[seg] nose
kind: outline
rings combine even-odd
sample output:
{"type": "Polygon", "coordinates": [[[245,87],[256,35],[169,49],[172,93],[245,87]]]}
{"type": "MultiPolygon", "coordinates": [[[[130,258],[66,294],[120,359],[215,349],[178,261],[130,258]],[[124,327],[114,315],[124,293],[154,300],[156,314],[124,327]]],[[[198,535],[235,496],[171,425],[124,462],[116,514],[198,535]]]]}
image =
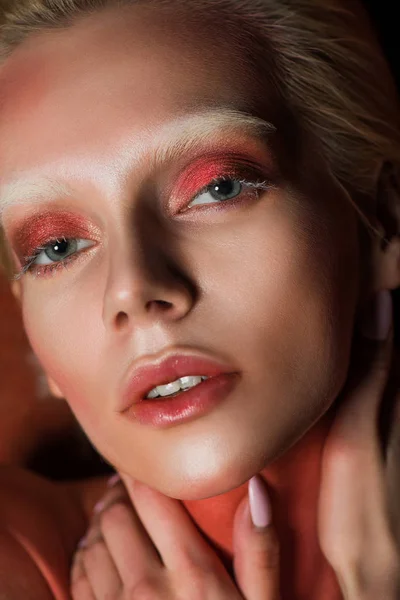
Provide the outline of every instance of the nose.
{"type": "Polygon", "coordinates": [[[195,289],[192,283],[166,257],[159,254],[146,259],[134,257],[128,252],[116,252],[110,261],[103,305],[103,319],[105,327],[110,330],[119,331],[126,330],[133,327],[148,326],[154,321],[168,323],[181,320],[189,313],[195,303],[195,289]]]}

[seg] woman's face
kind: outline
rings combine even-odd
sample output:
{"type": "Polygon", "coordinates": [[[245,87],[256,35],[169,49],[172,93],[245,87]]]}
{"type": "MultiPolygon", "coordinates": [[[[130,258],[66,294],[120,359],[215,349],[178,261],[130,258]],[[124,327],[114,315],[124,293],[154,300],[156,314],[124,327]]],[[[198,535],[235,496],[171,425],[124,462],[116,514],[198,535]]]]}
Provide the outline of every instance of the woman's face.
{"type": "Polygon", "coordinates": [[[288,129],[288,116],[269,81],[261,81],[245,68],[229,37],[220,36],[221,28],[186,31],[183,25],[138,8],[100,13],[67,30],[42,34],[24,43],[3,66],[0,75],[3,92],[0,116],[0,183],[5,231],[19,270],[25,258],[40,252],[37,262],[19,281],[24,323],[32,345],[50,378],[63,394],[94,445],[116,468],[171,496],[184,499],[206,498],[239,486],[292,445],[328,410],[346,378],[358,288],[357,219],[347,196],[316,153],[295,127],[288,129]],[[226,398],[204,414],[186,421],[160,426],[143,424],[118,408],[135,361],[151,360],[173,351],[205,355],[224,362],[240,375],[226,398]],[[51,271],[42,265],[60,260],[53,242],[48,253],[35,249],[64,236],[70,259],[51,271]],[[275,127],[252,127],[238,112],[254,115],[275,127]],[[232,179],[218,188],[206,185],[221,175],[232,179]],[[267,181],[265,189],[239,183],[267,181]],[[43,180],[51,180],[52,186],[43,191],[43,180]]]}

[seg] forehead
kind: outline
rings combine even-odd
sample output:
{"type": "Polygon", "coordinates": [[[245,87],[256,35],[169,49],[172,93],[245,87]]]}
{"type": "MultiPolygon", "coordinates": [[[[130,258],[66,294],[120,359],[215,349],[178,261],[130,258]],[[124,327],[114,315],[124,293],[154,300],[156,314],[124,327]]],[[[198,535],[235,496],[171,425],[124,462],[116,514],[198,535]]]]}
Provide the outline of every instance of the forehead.
{"type": "Polygon", "coordinates": [[[121,144],[140,144],[144,135],[188,112],[200,112],[213,107],[239,109],[254,113],[254,106],[263,105],[264,116],[271,116],[276,106],[273,87],[262,82],[263,93],[258,87],[259,82],[229,35],[221,37],[221,24],[213,30],[199,23],[196,31],[182,19],[140,7],[107,10],[83,19],[69,29],[42,33],[25,41],[4,64],[0,72],[1,99],[0,104],[0,185],[18,171],[34,171],[44,165],[55,165],[72,157],[77,164],[80,158],[96,162],[109,161],[121,153],[121,144]]]}
{"type": "MultiPolygon", "coordinates": [[[[79,108],[84,96],[89,102],[97,94],[91,113],[98,105],[107,106],[107,101],[111,99],[114,106],[127,95],[131,106],[143,108],[143,102],[148,99],[147,110],[151,110],[158,98],[164,102],[186,102],[190,90],[195,98],[211,97],[214,86],[225,88],[227,98],[232,91],[245,97],[248,85],[254,78],[248,65],[232,40],[219,37],[199,23],[196,31],[191,31],[191,25],[172,17],[159,14],[158,10],[142,7],[125,7],[125,9],[108,9],[82,19],[68,29],[46,31],[25,40],[0,69],[1,96],[0,101],[0,124],[4,127],[13,121],[28,120],[33,112],[37,120],[42,116],[48,116],[67,101],[72,108],[79,108]]],[[[223,93],[223,89],[215,89],[215,101],[223,93]]]]}
{"type": "Polygon", "coordinates": [[[231,43],[220,44],[217,37],[207,30],[194,32],[187,31],[181,22],[174,22],[172,18],[156,18],[157,13],[140,10],[136,9],[106,11],[89,17],[67,30],[47,32],[26,40],[14,53],[2,68],[0,74],[1,89],[0,124],[3,137],[11,132],[22,140],[34,138],[39,134],[48,137],[49,144],[55,133],[63,134],[64,143],[68,145],[68,134],[83,126],[89,132],[109,115],[109,126],[114,132],[129,118],[140,113],[140,121],[144,126],[147,118],[153,119],[175,106],[183,106],[189,102],[201,104],[202,100],[220,102],[247,98],[251,74],[241,66],[241,57],[231,43]],[[61,131],[67,123],[69,131],[61,131]]]}

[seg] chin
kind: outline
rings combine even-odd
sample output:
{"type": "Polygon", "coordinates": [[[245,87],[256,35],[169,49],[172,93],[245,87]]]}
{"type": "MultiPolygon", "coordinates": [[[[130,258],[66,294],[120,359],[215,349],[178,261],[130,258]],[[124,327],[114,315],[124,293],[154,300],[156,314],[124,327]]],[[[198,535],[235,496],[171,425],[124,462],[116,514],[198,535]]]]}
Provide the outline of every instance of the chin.
{"type": "Polygon", "coordinates": [[[170,486],[157,487],[158,490],[165,495],[180,500],[203,500],[209,498],[218,496],[229,492],[237,488],[246,483],[247,479],[243,480],[231,481],[227,486],[227,484],[217,480],[208,480],[194,483],[188,482],[186,485],[181,483],[176,485],[174,484],[170,486]]]}
{"type": "Polygon", "coordinates": [[[165,478],[152,482],[148,482],[149,486],[170,497],[181,500],[201,500],[217,496],[228,493],[244,485],[256,474],[263,470],[266,465],[265,460],[259,458],[255,460],[247,461],[243,461],[243,454],[242,458],[232,464],[221,466],[218,470],[214,463],[214,469],[203,470],[201,474],[197,473],[197,476],[192,473],[178,473],[170,474],[170,478],[165,478]]]}

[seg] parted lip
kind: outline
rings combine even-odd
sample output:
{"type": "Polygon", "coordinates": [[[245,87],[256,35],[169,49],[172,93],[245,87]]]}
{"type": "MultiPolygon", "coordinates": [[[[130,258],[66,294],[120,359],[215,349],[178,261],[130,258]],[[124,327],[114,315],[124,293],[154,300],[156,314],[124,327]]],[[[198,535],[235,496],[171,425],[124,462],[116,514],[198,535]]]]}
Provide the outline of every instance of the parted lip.
{"type": "Polygon", "coordinates": [[[129,372],[124,384],[121,399],[118,408],[119,412],[123,412],[136,403],[143,401],[150,390],[159,385],[166,384],[183,376],[192,375],[212,377],[228,373],[238,373],[237,369],[215,358],[199,352],[186,352],[178,351],[176,348],[169,352],[164,352],[157,360],[141,362],[141,363],[136,362],[129,372]]]}

